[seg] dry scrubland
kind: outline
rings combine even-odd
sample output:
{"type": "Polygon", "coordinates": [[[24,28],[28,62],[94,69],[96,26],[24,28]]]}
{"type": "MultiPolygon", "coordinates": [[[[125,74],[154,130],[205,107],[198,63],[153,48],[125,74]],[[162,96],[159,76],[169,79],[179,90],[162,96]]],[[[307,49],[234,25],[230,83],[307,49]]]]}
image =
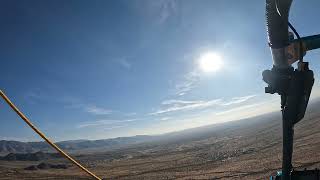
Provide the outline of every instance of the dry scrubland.
{"type": "MultiPolygon", "coordinates": [[[[126,148],[98,153],[75,155],[83,164],[101,177],[108,179],[267,179],[268,176],[281,167],[281,119],[278,113],[220,125],[199,128],[193,131],[187,131],[168,136],[165,140],[137,145],[126,148]]],[[[320,167],[320,113],[317,111],[319,103],[312,105],[307,116],[307,117],[296,126],[295,136],[294,167],[301,168],[311,168],[320,167]]],[[[28,171],[23,169],[30,165],[36,165],[41,162],[4,161],[0,161],[0,179],[90,179],[77,168],[72,166],[67,169],[56,169],[28,171]]],[[[68,164],[68,162],[62,159],[53,159],[46,161],[49,163],[63,163],[68,164]]]]}

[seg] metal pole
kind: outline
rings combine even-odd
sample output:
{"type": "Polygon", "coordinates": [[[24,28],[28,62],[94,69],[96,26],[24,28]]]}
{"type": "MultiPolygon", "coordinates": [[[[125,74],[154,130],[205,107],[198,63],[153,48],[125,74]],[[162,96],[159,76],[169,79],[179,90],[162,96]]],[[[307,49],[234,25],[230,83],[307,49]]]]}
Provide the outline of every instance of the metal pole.
{"type": "Polygon", "coordinates": [[[282,136],[283,141],[283,145],[282,162],[282,180],[290,180],[290,176],[292,168],[292,162],[293,142],[293,126],[292,119],[290,119],[294,117],[290,117],[290,114],[286,113],[284,109],[282,111],[282,126],[283,138],[282,136]]]}

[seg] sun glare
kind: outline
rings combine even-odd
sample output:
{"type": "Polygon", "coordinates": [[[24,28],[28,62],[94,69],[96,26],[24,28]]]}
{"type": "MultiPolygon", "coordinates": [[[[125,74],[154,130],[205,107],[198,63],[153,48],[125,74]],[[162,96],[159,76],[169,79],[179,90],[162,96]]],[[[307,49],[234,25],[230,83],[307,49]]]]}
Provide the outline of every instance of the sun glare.
{"type": "Polygon", "coordinates": [[[200,70],[207,73],[214,72],[215,72],[221,69],[223,64],[221,56],[219,54],[212,52],[207,52],[209,53],[202,54],[199,59],[198,61],[199,65],[200,70]]]}

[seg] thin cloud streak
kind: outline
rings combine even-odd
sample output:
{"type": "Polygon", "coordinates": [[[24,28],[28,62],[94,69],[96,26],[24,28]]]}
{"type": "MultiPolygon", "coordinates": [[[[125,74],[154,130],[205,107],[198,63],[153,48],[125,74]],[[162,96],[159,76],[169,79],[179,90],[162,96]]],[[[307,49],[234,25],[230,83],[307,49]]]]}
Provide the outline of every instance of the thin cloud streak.
{"type": "Polygon", "coordinates": [[[127,125],[116,125],[118,126],[113,126],[104,128],[104,130],[110,130],[117,129],[125,127],[127,127],[127,125]]]}
{"type": "Polygon", "coordinates": [[[257,107],[263,103],[253,103],[255,104],[250,104],[242,106],[240,106],[233,108],[223,111],[221,111],[214,114],[217,115],[217,116],[229,114],[240,111],[241,110],[249,109],[250,108],[257,107]]]}
{"type": "Polygon", "coordinates": [[[160,121],[166,121],[172,119],[172,117],[164,117],[160,118],[160,121]]]}
{"type": "Polygon", "coordinates": [[[196,87],[197,83],[198,82],[200,77],[199,78],[199,73],[198,73],[194,71],[185,75],[183,81],[177,84],[176,83],[175,90],[175,95],[179,96],[183,96],[185,95],[189,92],[196,87]]]}
{"type": "Polygon", "coordinates": [[[232,100],[228,102],[221,104],[225,106],[236,104],[242,103],[248,101],[248,100],[253,98],[257,96],[258,95],[247,95],[249,96],[237,97],[232,98],[232,100]]]}
{"type": "Polygon", "coordinates": [[[178,111],[189,110],[200,109],[209,107],[214,105],[218,105],[221,100],[222,99],[214,99],[216,100],[206,101],[197,101],[190,103],[192,102],[186,103],[178,103],[172,104],[168,107],[163,109],[161,109],[155,112],[149,114],[151,115],[155,115],[172,112],[178,111]]]}
{"type": "Polygon", "coordinates": [[[128,60],[126,59],[128,58],[122,57],[124,58],[120,58],[116,60],[121,66],[127,69],[131,69],[132,65],[133,64],[130,64],[128,60]]]}
{"type": "Polygon", "coordinates": [[[126,119],[122,120],[106,119],[101,119],[103,120],[98,120],[90,122],[85,122],[81,123],[76,126],[78,128],[82,128],[93,127],[102,126],[118,124],[126,123],[131,122],[137,121],[139,119],[126,119]]]}
{"type": "Polygon", "coordinates": [[[91,105],[84,107],[86,112],[97,115],[107,115],[112,113],[113,111],[109,109],[101,108],[94,105],[91,105]]]}
{"type": "Polygon", "coordinates": [[[170,17],[171,16],[175,13],[176,13],[177,10],[176,3],[174,0],[163,0],[161,1],[161,5],[160,20],[159,18],[160,24],[161,24],[165,23],[170,17]]]}
{"type": "Polygon", "coordinates": [[[174,99],[166,100],[161,103],[163,107],[156,111],[149,114],[150,115],[158,115],[173,112],[191,110],[199,109],[203,109],[215,106],[228,106],[243,103],[257,96],[255,95],[248,95],[250,96],[236,97],[233,98],[229,101],[225,101],[222,99],[217,99],[206,101],[196,101],[176,100],[174,99]]]}
{"type": "Polygon", "coordinates": [[[68,97],[66,98],[64,98],[60,101],[66,104],[64,107],[67,108],[76,109],[80,109],[85,112],[88,113],[96,115],[109,115],[113,113],[115,111],[107,108],[99,107],[93,104],[88,104],[82,103],[79,99],[68,97]]]}
{"type": "Polygon", "coordinates": [[[181,100],[169,99],[171,100],[166,100],[161,103],[162,105],[166,105],[179,104],[195,104],[203,102],[204,101],[189,101],[181,100]]]}

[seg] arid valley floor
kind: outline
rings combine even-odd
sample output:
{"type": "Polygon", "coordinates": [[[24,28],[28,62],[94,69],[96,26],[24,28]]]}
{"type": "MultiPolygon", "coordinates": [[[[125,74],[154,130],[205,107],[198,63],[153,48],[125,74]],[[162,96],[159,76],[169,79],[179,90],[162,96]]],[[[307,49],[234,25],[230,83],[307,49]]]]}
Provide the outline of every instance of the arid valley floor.
{"type": "MultiPolygon", "coordinates": [[[[99,176],[106,179],[266,179],[280,169],[281,163],[281,121],[280,112],[223,124],[203,127],[165,135],[161,138],[152,142],[135,144],[127,147],[96,152],[74,153],[73,156],[99,176]]],[[[90,179],[88,176],[62,158],[54,158],[44,161],[12,161],[0,160],[0,179],[90,179]],[[58,169],[24,170],[27,166],[40,164],[40,162],[53,163],[63,163],[71,166],[66,169],[58,169]]],[[[306,117],[296,125],[295,132],[295,139],[293,160],[295,168],[299,169],[320,167],[320,112],[318,109],[320,103],[313,103],[310,107],[306,117]]]]}

